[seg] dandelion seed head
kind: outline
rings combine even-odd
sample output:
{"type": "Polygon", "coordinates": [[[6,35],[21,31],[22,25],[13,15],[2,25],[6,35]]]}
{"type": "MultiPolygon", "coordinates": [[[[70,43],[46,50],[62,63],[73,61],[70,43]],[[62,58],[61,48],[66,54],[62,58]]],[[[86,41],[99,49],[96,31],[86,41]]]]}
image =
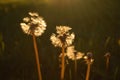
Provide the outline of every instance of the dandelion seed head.
{"type": "Polygon", "coordinates": [[[64,35],[65,34],[70,30],[73,29],[67,26],[56,26],[57,33],[60,35],[64,35]]]}
{"type": "Polygon", "coordinates": [[[94,55],[90,52],[88,52],[87,55],[88,59],[91,59],[93,56],[94,55]]]}
{"type": "Polygon", "coordinates": [[[27,13],[31,16],[39,16],[38,13],[32,12],[27,13]]]}
{"type": "Polygon", "coordinates": [[[76,56],[77,59],[81,59],[84,55],[84,53],[80,52],[78,52],[76,56]]]}
{"type": "Polygon", "coordinates": [[[24,23],[20,23],[21,27],[22,28],[24,32],[29,34],[29,31],[28,31],[30,27],[29,25],[28,27],[28,25],[24,23]]]}
{"type": "Polygon", "coordinates": [[[111,56],[109,52],[108,52],[103,56],[108,57],[110,57],[111,56]]]}
{"type": "Polygon", "coordinates": [[[52,34],[52,37],[51,35],[50,39],[52,42],[52,43],[55,47],[59,46],[62,47],[62,44],[59,38],[55,36],[57,35],[56,34],[52,34]]]}
{"type": "Polygon", "coordinates": [[[74,48],[74,46],[69,46],[68,48],[67,46],[67,51],[66,55],[67,55],[69,59],[74,60],[76,59],[77,60],[82,58],[84,54],[85,53],[77,52],[74,48]],[[76,53],[76,54],[75,55],[75,53],[76,53]]]}
{"type": "Polygon", "coordinates": [[[25,22],[29,22],[30,21],[29,17],[24,17],[26,18],[23,18],[24,23],[25,22]]]}
{"type": "Polygon", "coordinates": [[[36,13],[29,12],[28,15],[29,13],[29,17],[27,17],[23,18],[23,22],[21,23],[20,24],[23,31],[24,32],[27,34],[32,35],[34,34],[36,36],[41,36],[44,32],[46,29],[46,23],[43,19],[42,17],[41,17],[36,13]]]}
{"type": "Polygon", "coordinates": [[[94,62],[94,59],[90,58],[92,59],[89,59],[88,56],[84,56],[84,58],[87,64],[89,64],[90,62],[90,64],[94,62]]]}
{"type": "Polygon", "coordinates": [[[88,52],[86,56],[84,56],[84,58],[87,64],[88,64],[91,63],[89,64],[93,63],[94,59],[93,60],[93,56],[91,52],[88,52]]]}
{"type": "Polygon", "coordinates": [[[71,45],[75,38],[75,36],[73,32],[72,34],[68,35],[66,39],[66,41],[67,45],[71,45]]]}
{"type": "Polygon", "coordinates": [[[57,32],[56,36],[55,34],[51,36],[51,39],[49,40],[51,40],[53,45],[55,46],[62,47],[63,43],[66,48],[68,46],[71,45],[74,40],[75,36],[74,33],[70,34],[69,30],[73,29],[67,26],[56,26],[56,34],[57,32]],[[58,41],[57,42],[57,40],[58,40],[58,41]]]}

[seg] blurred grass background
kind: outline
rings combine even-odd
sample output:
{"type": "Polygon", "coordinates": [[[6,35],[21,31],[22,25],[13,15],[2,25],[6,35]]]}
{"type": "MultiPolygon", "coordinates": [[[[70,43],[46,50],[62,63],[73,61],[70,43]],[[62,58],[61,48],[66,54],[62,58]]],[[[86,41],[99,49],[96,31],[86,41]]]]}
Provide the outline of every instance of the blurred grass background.
{"type": "MultiPolygon", "coordinates": [[[[60,0],[62,1],[56,0],[0,0],[0,39],[0,80],[37,80],[37,75],[35,59],[33,45],[32,41],[31,36],[24,34],[20,27],[20,22],[22,21],[23,17],[27,16],[28,12],[30,11],[34,12],[38,12],[45,20],[47,24],[47,29],[44,34],[40,37],[37,38],[38,45],[39,49],[39,53],[41,62],[41,66],[43,78],[43,80],[59,80],[59,73],[60,71],[58,57],[61,52],[60,48],[56,48],[52,45],[50,39],[49,41],[50,36],[55,30],[56,25],[67,25],[73,27],[72,32],[76,33],[76,38],[74,44],[75,45],[77,50],[80,51],[85,52],[85,53],[89,51],[93,52],[94,58],[95,60],[92,66],[91,75],[90,80],[106,80],[105,61],[104,55],[107,51],[111,53],[110,64],[109,75],[109,79],[107,80],[120,80],[120,62],[119,64],[120,58],[120,8],[119,10],[120,4],[119,6],[120,1],[118,0],[73,0],[60,0]]],[[[85,78],[86,68],[86,64],[81,59],[78,63],[78,80],[84,80],[85,78]]],[[[71,67],[72,71],[72,75],[74,75],[74,66],[72,61],[71,60],[69,66],[67,66],[65,74],[66,78],[66,80],[69,80],[69,70],[71,67]]]]}

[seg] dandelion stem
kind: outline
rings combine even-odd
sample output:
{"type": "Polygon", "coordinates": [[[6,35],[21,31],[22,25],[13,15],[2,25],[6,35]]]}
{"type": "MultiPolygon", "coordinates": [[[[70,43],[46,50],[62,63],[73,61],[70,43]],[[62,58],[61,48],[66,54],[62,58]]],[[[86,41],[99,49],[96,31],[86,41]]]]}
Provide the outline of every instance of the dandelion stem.
{"type": "Polygon", "coordinates": [[[106,59],[106,72],[108,73],[109,66],[110,60],[110,56],[111,56],[109,52],[104,55],[106,59]]]}
{"type": "Polygon", "coordinates": [[[62,62],[61,75],[61,80],[64,80],[64,75],[65,67],[65,63],[64,59],[66,58],[64,58],[65,52],[65,46],[63,44],[62,49],[62,62]]]}
{"type": "Polygon", "coordinates": [[[86,76],[86,80],[89,80],[90,70],[91,65],[90,61],[88,61],[87,66],[87,71],[86,76]]]}
{"type": "Polygon", "coordinates": [[[74,76],[75,80],[77,79],[77,63],[76,54],[75,57],[75,72],[74,76]]]}
{"type": "Polygon", "coordinates": [[[38,52],[38,48],[37,47],[35,35],[33,33],[32,37],[33,35],[33,41],[35,53],[36,61],[38,73],[38,76],[39,80],[42,80],[41,69],[40,68],[40,64],[38,52]]]}
{"type": "Polygon", "coordinates": [[[109,57],[107,57],[106,60],[106,71],[108,71],[109,65],[109,57]]]}
{"type": "Polygon", "coordinates": [[[71,75],[72,71],[71,73],[71,68],[69,68],[69,74],[70,80],[72,80],[72,73],[71,75]]]}

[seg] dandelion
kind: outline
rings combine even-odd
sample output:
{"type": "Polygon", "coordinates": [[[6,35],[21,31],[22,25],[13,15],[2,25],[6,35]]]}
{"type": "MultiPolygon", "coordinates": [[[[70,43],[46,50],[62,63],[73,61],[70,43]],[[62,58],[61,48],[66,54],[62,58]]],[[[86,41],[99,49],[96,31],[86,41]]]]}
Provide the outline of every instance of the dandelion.
{"type": "Polygon", "coordinates": [[[74,33],[71,33],[70,35],[69,30],[73,29],[67,26],[56,26],[57,34],[54,34],[54,32],[50,38],[50,40],[51,40],[53,45],[56,47],[62,47],[64,45],[66,47],[70,45],[71,45],[74,40],[75,36],[74,33]]]}
{"type": "Polygon", "coordinates": [[[74,60],[75,64],[75,68],[74,66],[75,70],[75,80],[78,78],[76,78],[77,68],[77,60],[82,58],[84,54],[85,53],[79,52],[77,52],[74,48],[74,46],[69,46],[68,48],[67,46],[67,51],[66,55],[69,59],[74,60]]]}
{"type": "Polygon", "coordinates": [[[91,65],[93,62],[94,61],[92,57],[93,57],[92,53],[90,52],[89,51],[85,57],[84,55],[84,58],[87,64],[87,69],[86,76],[86,80],[89,80],[90,73],[90,69],[91,65]]]}
{"type": "Polygon", "coordinates": [[[46,29],[46,24],[42,17],[41,17],[36,13],[29,12],[29,17],[27,17],[23,18],[23,21],[25,22],[21,23],[20,24],[22,29],[24,33],[29,34],[27,35],[31,35],[34,36],[32,35],[37,36],[41,36],[42,34],[42,32],[43,34],[46,29]]]}
{"type": "Polygon", "coordinates": [[[106,71],[108,71],[110,59],[110,53],[109,52],[105,54],[104,57],[106,57],[106,71]]]}
{"type": "Polygon", "coordinates": [[[84,54],[85,53],[79,52],[77,52],[74,48],[74,46],[71,46],[67,47],[67,53],[66,53],[69,59],[73,60],[77,60],[82,58],[84,54]]]}
{"type": "Polygon", "coordinates": [[[74,33],[69,34],[71,33],[69,31],[73,28],[71,28],[67,26],[56,26],[56,31],[57,29],[56,34],[53,33],[50,38],[50,40],[51,40],[53,45],[56,47],[61,47],[62,49],[62,57],[61,58],[62,62],[61,75],[61,80],[64,80],[64,76],[65,66],[65,59],[64,61],[65,53],[65,48],[72,44],[72,42],[73,42],[75,37],[74,33]]]}
{"type": "Polygon", "coordinates": [[[37,45],[35,36],[36,37],[37,35],[37,37],[42,35],[44,32],[45,29],[46,31],[46,24],[42,17],[39,16],[38,13],[30,12],[28,13],[29,15],[30,16],[23,18],[23,22],[21,23],[20,24],[23,31],[25,33],[29,35],[32,35],[33,39],[34,48],[35,52],[36,61],[38,72],[38,74],[39,80],[42,80],[42,77],[40,67],[40,63],[39,58],[37,45]]]}

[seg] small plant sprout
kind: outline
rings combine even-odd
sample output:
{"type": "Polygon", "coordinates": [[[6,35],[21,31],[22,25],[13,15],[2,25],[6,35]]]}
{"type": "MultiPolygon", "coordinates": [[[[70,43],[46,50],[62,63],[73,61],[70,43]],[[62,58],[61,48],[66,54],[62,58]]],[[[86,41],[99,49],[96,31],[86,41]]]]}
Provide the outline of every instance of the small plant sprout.
{"type": "Polygon", "coordinates": [[[67,47],[67,53],[66,54],[69,59],[74,60],[74,64],[75,72],[75,80],[78,78],[76,78],[77,68],[77,60],[83,58],[84,54],[85,53],[79,52],[77,52],[74,48],[74,46],[71,46],[67,47]]]}
{"type": "Polygon", "coordinates": [[[86,80],[89,80],[90,72],[91,65],[93,62],[94,61],[92,57],[93,57],[92,53],[90,52],[89,51],[85,57],[84,55],[84,58],[87,64],[87,69],[86,76],[86,80]]]}
{"type": "Polygon", "coordinates": [[[109,52],[107,52],[104,56],[106,59],[106,71],[108,71],[110,59],[110,55],[111,56],[109,52]]]}
{"type": "Polygon", "coordinates": [[[46,23],[43,19],[43,18],[38,15],[38,13],[30,12],[28,13],[29,15],[30,16],[23,18],[23,22],[21,23],[20,24],[23,31],[25,33],[29,35],[32,35],[33,39],[34,48],[35,52],[36,61],[38,72],[38,76],[39,80],[42,80],[41,70],[40,67],[40,63],[39,58],[37,45],[35,36],[36,37],[41,36],[44,32],[45,29],[46,31],[46,23]]]}
{"type": "Polygon", "coordinates": [[[72,42],[73,42],[75,37],[74,33],[69,34],[71,33],[69,31],[73,28],[71,28],[67,26],[56,26],[56,31],[57,29],[56,33],[58,34],[54,34],[54,32],[50,38],[50,40],[51,40],[53,45],[56,47],[61,47],[62,49],[62,57],[61,58],[62,62],[61,75],[61,80],[64,80],[64,76],[65,66],[65,58],[64,60],[65,54],[65,48],[72,44],[72,42]]]}

